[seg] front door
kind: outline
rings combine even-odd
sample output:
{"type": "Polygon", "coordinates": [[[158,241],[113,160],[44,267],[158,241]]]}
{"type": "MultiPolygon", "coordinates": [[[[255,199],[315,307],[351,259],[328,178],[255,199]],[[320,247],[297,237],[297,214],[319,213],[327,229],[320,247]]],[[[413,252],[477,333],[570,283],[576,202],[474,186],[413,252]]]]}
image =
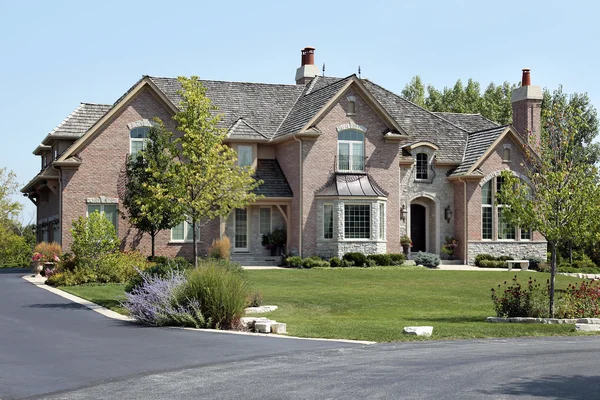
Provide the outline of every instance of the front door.
{"type": "Polygon", "coordinates": [[[410,208],[411,226],[411,234],[410,236],[413,243],[413,247],[411,248],[411,252],[426,251],[426,209],[424,206],[417,204],[411,204],[410,208]]]}
{"type": "Polygon", "coordinates": [[[248,219],[248,213],[247,209],[243,208],[244,209],[235,209],[234,216],[234,243],[233,247],[235,252],[242,252],[249,251],[248,219]]]}

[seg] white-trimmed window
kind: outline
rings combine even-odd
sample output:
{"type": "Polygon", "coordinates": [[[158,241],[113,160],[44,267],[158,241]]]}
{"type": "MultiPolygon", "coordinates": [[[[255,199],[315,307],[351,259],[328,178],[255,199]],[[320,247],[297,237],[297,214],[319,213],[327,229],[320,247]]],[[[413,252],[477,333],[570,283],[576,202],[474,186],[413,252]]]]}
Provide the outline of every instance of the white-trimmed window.
{"type": "MultiPolygon", "coordinates": [[[[171,242],[193,242],[193,228],[191,220],[187,220],[180,223],[172,228],[171,229],[171,242]]],[[[200,231],[198,225],[196,229],[197,235],[198,240],[200,236],[200,231]]]]}
{"type": "Polygon", "coordinates": [[[116,232],[117,232],[118,223],[117,212],[117,204],[87,204],[87,216],[97,211],[113,224],[116,232]]]}
{"type": "Polygon", "coordinates": [[[493,181],[491,180],[482,185],[482,239],[487,240],[493,240],[493,196],[491,182],[493,181]]]}
{"type": "Polygon", "coordinates": [[[344,215],[344,239],[371,239],[371,204],[345,204],[344,215]]]}
{"type": "Polygon", "coordinates": [[[237,147],[238,159],[238,165],[241,167],[251,166],[253,161],[252,148],[252,146],[248,145],[238,145],[237,147]]]}
{"type": "Polygon", "coordinates": [[[323,235],[324,239],[333,239],[333,204],[323,204],[323,235]]]}
{"type": "Polygon", "coordinates": [[[338,170],[351,172],[354,171],[360,172],[364,171],[364,163],[365,159],[364,148],[364,133],[354,129],[349,129],[338,132],[338,170]]]}
{"type": "Polygon", "coordinates": [[[47,164],[48,166],[47,159],[48,155],[46,154],[44,154],[41,156],[42,170],[46,168],[47,164]]]}
{"type": "Polygon", "coordinates": [[[49,240],[49,229],[48,225],[44,225],[43,227],[42,225],[42,241],[44,242],[48,242],[49,240]]]}
{"type": "Polygon", "coordinates": [[[150,127],[144,126],[140,127],[133,128],[130,132],[130,153],[132,157],[136,156],[138,152],[144,149],[150,127]]]}
{"type": "Polygon", "coordinates": [[[503,150],[503,162],[511,162],[511,151],[510,147],[505,147],[503,150]]]}
{"type": "Polygon", "coordinates": [[[385,238],[385,204],[383,203],[379,203],[379,236],[380,240],[384,240],[385,238]]]}
{"type": "MultiPolygon", "coordinates": [[[[498,229],[497,236],[499,240],[516,240],[516,227],[512,225],[508,224],[502,216],[502,210],[505,204],[497,204],[498,225],[498,229]]],[[[495,177],[496,183],[496,192],[497,194],[501,193],[504,180],[502,176],[495,177]]]]}
{"type": "Polygon", "coordinates": [[[265,235],[270,234],[272,230],[272,213],[270,207],[260,207],[259,212],[259,235],[265,235]]]}
{"type": "Polygon", "coordinates": [[[416,179],[423,180],[424,180],[428,179],[428,154],[426,153],[418,153],[416,156],[416,179]]]}

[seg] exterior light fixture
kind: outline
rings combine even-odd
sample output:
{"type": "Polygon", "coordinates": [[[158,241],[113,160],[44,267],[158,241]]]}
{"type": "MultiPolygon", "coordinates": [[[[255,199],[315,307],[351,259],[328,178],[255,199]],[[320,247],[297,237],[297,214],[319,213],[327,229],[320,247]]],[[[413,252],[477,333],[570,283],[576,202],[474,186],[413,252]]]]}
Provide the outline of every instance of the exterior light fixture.
{"type": "Polygon", "coordinates": [[[453,213],[450,207],[450,205],[449,205],[445,208],[444,213],[444,217],[447,222],[450,223],[450,221],[453,215],[453,213]]]}

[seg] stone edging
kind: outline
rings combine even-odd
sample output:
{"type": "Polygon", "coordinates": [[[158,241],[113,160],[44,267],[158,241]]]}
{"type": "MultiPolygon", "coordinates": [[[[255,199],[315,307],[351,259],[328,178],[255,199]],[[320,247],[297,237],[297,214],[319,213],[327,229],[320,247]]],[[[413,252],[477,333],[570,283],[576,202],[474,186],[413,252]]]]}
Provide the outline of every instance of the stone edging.
{"type": "Polygon", "coordinates": [[[574,273],[557,273],[561,275],[567,276],[584,279],[600,279],[600,274],[592,274],[574,273]]]}
{"type": "Polygon", "coordinates": [[[587,324],[600,325],[600,318],[590,318],[568,319],[546,318],[518,317],[505,318],[499,317],[487,317],[485,322],[500,323],[531,323],[554,324],[587,324]]]}
{"type": "MultiPolygon", "coordinates": [[[[21,278],[27,281],[38,287],[49,291],[57,295],[67,299],[73,302],[84,306],[109,318],[125,321],[134,322],[134,319],[120,314],[99,305],[86,300],[45,284],[45,278],[37,278],[31,275],[26,275],[21,278]]],[[[268,337],[281,338],[300,340],[323,341],[369,345],[376,344],[376,342],[344,339],[308,338],[304,338],[284,335],[259,333],[236,331],[231,331],[212,329],[200,329],[185,327],[163,327],[170,329],[178,329],[198,331],[219,334],[231,334],[268,337]]]]}

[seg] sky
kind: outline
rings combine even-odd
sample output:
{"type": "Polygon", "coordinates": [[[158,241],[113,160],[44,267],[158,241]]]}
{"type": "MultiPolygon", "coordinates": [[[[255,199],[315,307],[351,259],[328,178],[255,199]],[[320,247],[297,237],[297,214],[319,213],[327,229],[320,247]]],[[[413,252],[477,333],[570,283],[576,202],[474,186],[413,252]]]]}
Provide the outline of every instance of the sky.
{"type": "MultiPolygon", "coordinates": [[[[600,2],[592,1],[368,1],[174,1],[133,0],[73,1],[0,0],[0,118],[2,122],[0,166],[16,172],[21,188],[40,171],[40,160],[31,153],[42,139],[82,102],[112,104],[143,75],[174,77],[196,75],[204,79],[293,84],[295,72],[300,65],[300,50],[307,46],[315,47],[315,62],[320,68],[325,62],[327,76],[343,77],[356,73],[359,65],[363,76],[397,93],[416,75],[439,89],[472,78],[485,87],[488,83],[519,82],[522,68],[531,68],[532,83],[553,90],[562,85],[566,93],[587,92],[596,108],[600,107],[599,51],[600,29],[600,2]]],[[[34,220],[35,208],[27,198],[14,196],[25,205],[21,220],[26,223],[34,220]]]]}

